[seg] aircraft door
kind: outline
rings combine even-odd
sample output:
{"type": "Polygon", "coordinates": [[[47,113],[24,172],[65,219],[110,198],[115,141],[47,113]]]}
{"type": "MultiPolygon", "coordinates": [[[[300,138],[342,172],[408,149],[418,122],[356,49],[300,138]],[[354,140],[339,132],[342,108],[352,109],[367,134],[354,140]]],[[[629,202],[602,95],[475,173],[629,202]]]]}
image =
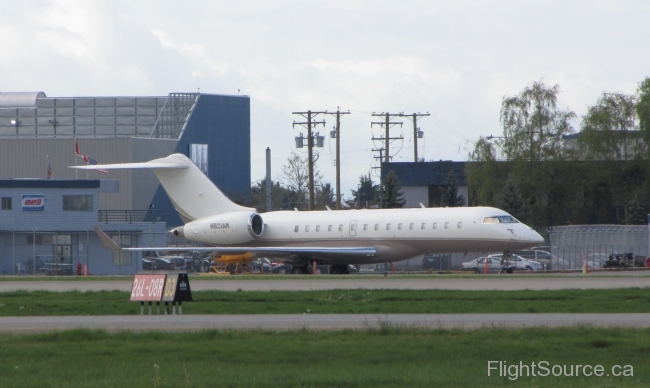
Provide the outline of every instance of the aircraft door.
{"type": "Polygon", "coordinates": [[[349,231],[349,235],[352,236],[356,236],[357,221],[355,220],[350,222],[349,231]]]}

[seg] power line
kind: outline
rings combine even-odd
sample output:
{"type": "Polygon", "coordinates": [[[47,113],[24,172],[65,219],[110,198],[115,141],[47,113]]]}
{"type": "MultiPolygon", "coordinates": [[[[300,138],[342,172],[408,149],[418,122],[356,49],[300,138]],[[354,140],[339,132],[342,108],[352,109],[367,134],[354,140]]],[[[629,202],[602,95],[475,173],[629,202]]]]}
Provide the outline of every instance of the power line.
{"type": "Polygon", "coordinates": [[[384,122],[372,122],[371,127],[375,125],[379,125],[384,128],[385,132],[385,137],[375,138],[373,135],[372,140],[385,140],[385,144],[384,151],[385,151],[384,158],[386,163],[388,163],[390,158],[389,148],[390,144],[390,140],[404,139],[403,136],[391,138],[389,134],[390,132],[390,128],[396,125],[402,126],[403,122],[391,122],[391,118],[398,117],[402,114],[393,114],[386,112],[377,114],[372,112],[372,116],[379,117],[384,117],[384,122]]]}

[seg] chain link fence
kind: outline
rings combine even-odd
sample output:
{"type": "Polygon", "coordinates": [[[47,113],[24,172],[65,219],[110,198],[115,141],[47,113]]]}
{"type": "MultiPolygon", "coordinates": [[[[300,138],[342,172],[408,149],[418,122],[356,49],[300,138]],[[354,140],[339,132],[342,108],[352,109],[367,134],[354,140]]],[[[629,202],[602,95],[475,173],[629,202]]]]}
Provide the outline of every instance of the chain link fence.
{"type": "Polygon", "coordinates": [[[645,266],[646,259],[650,253],[650,226],[644,225],[573,225],[571,226],[558,226],[549,228],[548,232],[550,239],[550,253],[554,256],[565,260],[572,264],[572,268],[581,268],[584,263],[588,262],[591,268],[602,268],[610,255],[630,254],[634,257],[633,266],[645,266]]]}

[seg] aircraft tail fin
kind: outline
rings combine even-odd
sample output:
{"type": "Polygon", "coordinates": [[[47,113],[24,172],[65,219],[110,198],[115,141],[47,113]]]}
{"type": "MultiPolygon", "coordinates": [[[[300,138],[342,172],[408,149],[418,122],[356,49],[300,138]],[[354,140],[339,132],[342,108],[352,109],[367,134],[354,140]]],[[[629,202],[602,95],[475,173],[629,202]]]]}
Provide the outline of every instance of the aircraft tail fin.
{"type": "Polygon", "coordinates": [[[209,216],[238,211],[249,210],[255,211],[255,209],[244,207],[236,204],[228,199],[190,159],[181,154],[173,154],[164,158],[156,159],[148,162],[83,166],[71,166],[72,168],[85,169],[103,169],[107,170],[118,169],[152,169],[161,183],[175,208],[179,212],[182,219],[186,222],[209,216]]]}

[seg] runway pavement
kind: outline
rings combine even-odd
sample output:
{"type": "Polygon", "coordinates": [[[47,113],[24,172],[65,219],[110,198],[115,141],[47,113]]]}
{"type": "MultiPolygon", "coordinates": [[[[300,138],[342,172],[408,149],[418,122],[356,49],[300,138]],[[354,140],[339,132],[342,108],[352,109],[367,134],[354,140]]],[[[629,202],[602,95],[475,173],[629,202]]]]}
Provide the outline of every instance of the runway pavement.
{"type": "Polygon", "coordinates": [[[0,333],[27,333],[48,332],[81,328],[106,330],[111,332],[124,330],[135,331],[191,331],[211,329],[272,330],[310,329],[315,330],[366,329],[388,324],[397,327],[446,328],[475,329],[485,327],[529,327],[533,326],[560,327],[584,325],[599,327],[621,327],[644,328],[650,327],[650,314],[643,314],[384,314],[380,315],[366,314],[314,314],[292,315],[288,314],[272,315],[164,315],[120,316],[7,317],[0,317],[0,333]]]}
{"type": "MultiPolygon", "coordinates": [[[[238,278],[234,277],[222,278],[215,277],[207,279],[192,277],[190,281],[192,291],[218,290],[225,291],[260,291],[283,290],[295,291],[341,289],[430,289],[453,290],[526,290],[593,289],[638,288],[650,287],[650,271],[624,273],[576,275],[563,274],[551,276],[539,275],[514,276],[510,275],[480,275],[456,277],[434,275],[424,276],[390,276],[386,277],[366,276],[289,276],[265,279],[238,278]]],[[[0,281],[0,292],[23,290],[43,290],[60,292],[74,290],[87,291],[117,290],[130,292],[132,281],[130,277],[123,280],[57,280],[36,281],[30,280],[20,281],[16,280],[0,281]]]]}

